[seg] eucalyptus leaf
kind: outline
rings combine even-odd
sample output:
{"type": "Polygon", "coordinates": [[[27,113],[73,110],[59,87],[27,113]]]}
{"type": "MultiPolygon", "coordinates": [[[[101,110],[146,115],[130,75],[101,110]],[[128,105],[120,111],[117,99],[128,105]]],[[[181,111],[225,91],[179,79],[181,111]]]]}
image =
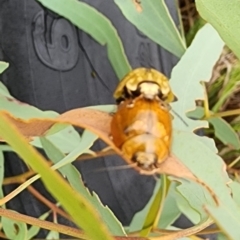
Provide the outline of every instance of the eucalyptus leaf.
{"type": "Polygon", "coordinates": [[[145,219],[144,224],[140,232],[140,236],[145,237],[149,235],[155,223],[155,221],[159,221],[160,220],[156,218],[162,216],[158,216],[158,212],[161,211],[160,214],[161,214],[164,203],[167,193],[169,189],[170,184],[166,177],[166,175],[161,175],[161,184],[150,207],[149,211],[145,219]]]}
{"type": "Polygon", "coordinates": [[[47,236],[46,239],[50,240],[55,239],[59,239],[59,233],[55,231],[50,231],[47,236]]]}
{"type": "Polygon", "coordinates": [[[0,61],[0,74],[6,70],[8,68],[9,64],[6,62],[0,61]]]}
{"type": "Polygon", "coordinates": [[[159,221],[158,226],[160,229],[164,229],[167,228],[180,216],[181,212],[177,204],[178,198],[177,199],[175,194],[176,190],[176,182],[171,182],[170,189],[169,187],[168,193],[165,200],[164,205],[159,221]]]}
{"type": "Polygon", "coordinates": [[[151,207],[159,191],[161,185],[161,181],[157,181],[157,182],[154,189],[152,196],[146,206],[140,211],[135,214],[132,220],[128,229],[129,232],[133,232],[138,231],[143,228],[144,222],[151,207]]]}
{"type": "Polygon", "coordinates": [[[239,89],[240,85],[239,81],[234,79],[234,81],[231,81],[226,84],[221,92],[221,94],[218,99],[216,103],[212,108],[211,110],[214,112],[219,112],[221,108],[224,104],[231,96],[235,91],[239,89]]]}
{"type": "Polygon", "coordinates": [[[232,195],[234,200],[240,208],[240,183],[235,181],[232,181],[229,185],[230,189],[231,187],[232,195]]]}
{"type": "MultiPolygon", "coordinates": [[[[240,141],[238,135],[229,123],[223,119],[219,117],[211,117],[206,120],[213,126],[215,135],[222,143],[229,145],[233,148],[238,149],[240,148],[240,141]]],[[[204,117],[204,108],[200,107],[198,107],[193,111],[188,113],[187,116],[196,119],[200,119],[204,117]]]]}
{"type": "MultiPolygon", "coordinates": [[[[92,195],[84,185],[80,174],[78,170],[70,163],[59,169],[61,170],[60,171],[68,180],[72,187],[73,187],[91,203],[94,205],[95,209],[97,209],[101,216],[101,217],[108,227],[111,233],[114,235],[120,236],[125,235],[123,228],[120,223],[108,207],[103,205],[100,200],[98,196],[94,193],[92,195]]],[[[53,162],[54,163],[56,163],[62,160],[65,156],[59,149],[48,140],[46,139],[47,138],[41,137],[41,141],[44,149],[47,155],[53,162]]],[[[94,139],[87,139],[83,135],[82,141],[94,141],[94,139]]],[[[86,150],[82,149],[80,145],[79,148],[81,152],[86,150]]],[[[90,133],[89,138],[91,135],[90,133]]]]}
{"type": "Polygon", "coordinates": [[[151,39],[158,44],[170,52],[179,57],[181,57],[185,51],[186,46],[184,40],[182,39],[180,34],[172,19],[167,7],[164,1],[157,1],[153,0],[141,1],[140,5],[142,10],[138,11],[136,7],[132,1],[124,0],[114,0],[115,2],[121,10],[125,17],[133,24],[142,32],[151,39]]]}
{"type": "MultiPolygon", "coordinates": [[[[43,111],[35,107],[25,103],[19,101],[13,97],[12,97],[4,84],[0,82],[0,110],[4,110],[12,114],[16,117],[27,120],[31,118],[53,118],[59,115],[57,112],[51,111],[43,111]]],[[[57,145],[58,145],[63,152],[67,153],[73,150],[79,143],[81,139],[78,133],[73,127],[68,124],[56,124],[47,132],[47,137],[57,145]]],[[[38,138],[36,138],[30,143],[33,145],[40,148],[42,147],[40,142],[38,138]]]]}
{"type": "Polygon", "coordinates": [[[223,233],[219,233],[217,236],[217,240],[229,240],[229,238],[225,235],[223,233]]]}
{"type": "MultiPolygon", "coordinates": [[[[163,208],[158,225],[159,228],[162,229],[166,228],[172,224],[179,216],[181,212],[180,211],[176,203],[178,199],[175,194],[175,189],[176,185],[175,182],[171,182],[171,184],[167,195],[164,204],[163,208]]],[[[148,214],[150,211],[152,205],[153,205],[154,201],[159,193],[159,190],[161,185],[161,181],[157,181],[152,195],[149,201],[143,209],[135,214],[128,228],[128,232],[134,232],[138,231],[143,228],[145,219],[146,219],[148,214]]]]}
{"type": "MultiPolygon", "coordinates": [[[[202,186],[201,188],[198,184],[179,179],[181,183],[177,188],[180,194],[184,197],[191,209],[197,212],[202,220],[206,218],[206,207],[219,213],[223,211],[227,208],[229,212],[235,212],[236,216],[240,214],[239,210],[234,202],[231,198],[227,184],[230,180],[225,170],[225,165],[221,158],[216,155],[216,148],[211,140],[205,137],[199,137],[192,133],[195,129],[207,126],[206,121],[198,120],[191,120],[185,116],[186,112],[196,109],[195,100],[204,99],[204,92],[201,86],[201,81],[208,81],[211,76],[213,67],[220,56],[224,44],[215,30],[207,23],[197,34],[191,45],[187,50],[178,64],[173,70],[171,84],[174,93],[177,97],[178,101],[172,104],[174,110],[187,122],[188,126],[186,126],[175,116],[173,124],[174,126],[172,152],[200,181],[208,186],[208,190],[202,186]],[[216,207],[212,197],[213,193],[216,197],[215,201],[222,202],[216,207]],[[185,131],[179,131],[180,129],[185,131]]],[[[227,233],[230,229],[226,223],[224,229],[227,233]]],[[[186,216],[188,211],[186,207],[184,213],[186,216]]]]}
{"type": "Polygon", "coordinates": [[[240,9],[239,0],[233,0],[229,1],[223,0],[196,0],[196,6],[202,18],[208,22],[217,30],[219,34],[231,50],[240,58],[240,41],[239,43],[240,35],[240,29],[239,27],[240,17],[239,13],[240,9]]]}
{"type": "MultiPolygon", "coordinates": [[[[2,151],[0,151],[0,186],[4,185],[3,184],[4,174],[4,155],[2,151]]],[[[4,196],[3,195],[1,191],[0,197],[4,196]]]]}
{"type": "Polygon", "coordinates": [[[15,240],[27,240],[27,226],[25,223],[21,222],[14,221],[5,217],[2,217],[1,221],[3,228],[4,232],[8,239],[15,240]]]}
{"type": "Polygon", "coordinates": [[[1,82],[0,83],[0,96],[11,97],[11,96],[8,90],[5,85],[1,82]]]}
{"type": "MultiPolygon", "coordinates": [[[[3,188],[4,172],[5,172],[4,169],[4,155],[3,151],[0,150],[0,187],[1,185],[0,192],[0,198],[3,198],[4,196],[3,188]]],[[[0,206],[3,208],[5,208],[5,205],[0,206]]]]}
{"type": "MultiPolygon", "coordinates": [[[[240,209],[232,198],[227,184],[231,181],[229,178],[225,169],[225,165],[222,159],[202,141],[198,139],[202,138],[191,133],[174,131],[173,153],[186,167],[190,169],[193,174],[211,189],[212,194],[214,193],[217,206],[210,197],[210,191],[206,192],[204,189],[204,193],[206,200],[204,205],[201,204],[202,208],[204,206],[203,210],[207,211],[214,220],[231,239],[240,239],[240,233],[232,230],[240,228],[240,209]]],[[[199,195],[197,188],[191,189],[190,187],[187,191],[181,192],[188,200],[194,193],[197,197],[199,195]]]]}
{"type": "MultiPolygon", "coordinates": [[[[55,231],[51,230],[53,231],[49,231],[48,236],[47,234],[46,238],[48,240],[60,239],[60,236],[59,232],[55,231]]],[[[55,224],[58,224],[57,218],[54,218],[53,221],[55,224]]]]}
{"type": "Polygon", "coordinates": [[[180,211],[182,213],[193,223],[196,224],[200,222],[201,218],[201,217],[200,213],[201,212],[204,212],[201,210],[200,212],[198,210],[194,209],[188,200],[188,198],[187,198],[189,194],[183,193],[185,192],[181,193],[180,191],[176,191],[174,194],[177,206],[177,207],[180,211]]]}
{"type": "Polygon", "coordinates": [[[230,146],[235,149],[240,149],[240,141],[238,135],[228,122],[221,118],[215,117],[213,118],[209,118],[208,121],[213,125],[215,134],[216,137],[225,144],[230,146]]]}
{"type": "Polygon", "coordinates": [[[220,56],[224,45],[224,43],[221,39],[218,34],[210,24],[206,24],[196,35],[192,43],[183,56],[179,62],[174,68],[172,72],[171,77],[170,84],[174,94],[177,98],[179,100],[171,104],[173,110],[179,114],[189,126],[186,126],[179,117],[175,116],[173,122],[174,128],[180,130],[193,131],[199,128],[205,127],[209,126],[206,121],[195,121],[190,119],[186,117],[186,113],[195,109],[196,107],[195,101],[200,99],[204,99],[204,91],[201,85],[200,81],[209,81],[211,77],[213,68],[216,62],[220,56]]]}
{"type": "Polygon", "coordinates": [[[51,193],[61,204],[70,215],[75,223],[84,230],[87,236],[92,239],[100,240],[111,240],[113,239],[110,234],[106,227],[101,220],[98,214],[90,203],[81,195],[72,189],[60,175],[56,172],[51,169],[46,161],[26,140],[16,129],[13,124],[8,121],[4,114],[0,114],[0,133],[1,137],[5,139],[7,143],[12,146],[20,157],[35,171],[41,175],[41,178],[46,187],[51,193]]]}
{"type": "Polygon", "coordinates": [[[204,211],[203,206],[207,203],[212,203],[212,201],[211,197],[207,191],[207,190],[202,187],[202,186],[190,181],[184,181],[176,188],[179,192],[184,198],[186,200],[187,204],[185,202],[185,206],[188,207],[184,209],[184,205],[180,205],[184,203],[183,198],[180,202],[178,202],[179,198],[177,198],[177,203],[179,207],[186,216],[188,216],[191,221],[195,224],[199,223],[199,222],[208,217],[208,214],[204,211]],[[189,208],[190,205],[190,210],[189,208]]]}
{"type": "Polygon", "coordinates": [[[9,112],[15,116],[20,118],[27,119],[36,117],[43,118],[50,117],[54,117],[58,115],[58,114],[52,111],[45,111],[45,112],[40,110],[35,107],[25,103],[21,102],[16,99],[12,97],[8,97],[0,95],[0,110],[4,110],[9,112]]]}
{"type": "MultiPolygon", "coordinates": [[[[48,134],[47,133],[46,138],[50,140],[53,143],[58,146],[59,149],[66,154],[72,151],[76,148],[77,148],[81,141],[81,138],[79,134],[72,126],[64,124],[59,129],[59,124],[56,124],[50,129],[50,132],[53,128],[53,131],[57,130],[57,132],[55,134],[49,135],[49,131],[48,134]],[[55,126],[57,125],[57,129],[55,129],[55,126]]],[[[42,145],[40,140],[39,137],[37,137],[30,143],[33,145],[37,147],[42,148],[42,145]]]]}

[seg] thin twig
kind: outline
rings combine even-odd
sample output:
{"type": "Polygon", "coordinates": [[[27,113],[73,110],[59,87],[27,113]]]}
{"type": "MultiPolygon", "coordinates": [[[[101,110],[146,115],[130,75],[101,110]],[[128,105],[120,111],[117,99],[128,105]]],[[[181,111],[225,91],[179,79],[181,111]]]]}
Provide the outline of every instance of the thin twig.
{"type": "Polygon", "coordinates": [[[63,209],[58,208],[55,204],[51,202],[38,192],[34,187],[30,186],[29,185],[28,189],[36,198],[50,208],[52,211],[57,213],[67,219],[71,221],[72,221],[72,220],[69,215],[62,210],[63,209]]]}

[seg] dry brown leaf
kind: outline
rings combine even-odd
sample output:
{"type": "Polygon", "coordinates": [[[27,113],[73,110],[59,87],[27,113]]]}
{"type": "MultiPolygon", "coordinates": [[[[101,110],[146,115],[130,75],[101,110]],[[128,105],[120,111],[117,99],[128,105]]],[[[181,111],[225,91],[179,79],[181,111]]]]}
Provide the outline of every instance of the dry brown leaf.
{"type": "MultiPolygon", "coordinates": [[[[109,113],[104,112],[97,110],[85,108],[81,108],[68,111],[62,114],[55,118],[34,118],[27,120],[17,118],[5,111],[1,111],[8,119],[12,123],[17,127],[17,128],[26,138],[31,139],[32,137],[41,136],[45,134],[54,124],[59,123],[65,123],[69,124],[89,130],[95,133],[119,155],[123,157],[126,161],[126,162],[130,163],[130,161],[123,156],[121,151],[117,148],[115,146],[112,141],[109,137],[110,133],[110,124],[112,117],[109,113]]],[[[162,173],[170,175],[177,177],[191,179],[196,181],[196,177],[189,171],[187,167],[183,164],[174,156],[170,156],[166,161],[162,163],[160,168],[153,172],[147,172],[135,167],[137,171],[143,174],[147,175],[157,173],[162,173]]]]}
{"type": "Polygon", "coordinates": [[[55,118],[34,118],[26,120],[15,117],[6,111],[1,111],[8,119],[12,123],[16,126],[19,131],[27,138],[30,138],[44,135],[54,124],[59,123],[64,123],[71,124],[75,126],[88,129],[93,132],[100,136],[105,141],[109,140],[110,125],[111,117],[108,113],[96,110],[84,108],[80,108],[78,109],[74,109],[66,112],[62,114],[55,118]]]}
{"type": "Polygon", "coordinates": [[[210,226],[214,222],[210,219],[207,219],[206,221],[189,228],[181,230],[177,230],[174,232],[167,234],[164,236],[154,237],[150,237],[150,239],[148,240],[170,240],[179,239],[184,237],[191,236],[196,234],[202,230],[210,226]]]}

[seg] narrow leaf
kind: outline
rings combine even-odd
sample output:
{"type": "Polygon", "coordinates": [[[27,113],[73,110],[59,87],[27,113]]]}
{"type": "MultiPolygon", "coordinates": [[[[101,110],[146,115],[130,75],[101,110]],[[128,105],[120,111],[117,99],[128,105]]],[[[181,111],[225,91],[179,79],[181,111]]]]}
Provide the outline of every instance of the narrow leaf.
{"type": "MultiPolygon", "coordinates": [[[[211,117],[206,120],[214,127],[215,132],[215,136],[221,141],[225,144],[229,145],[234,148],[239,150],[240,146],[240,141],[238,135],[228,122],[223,119],[219,117],[211,117]]],[[[195,119],[200,119],[204,117],[204,108],[200,107],[198,107],[193,111],[188,113],[187,116],[192,118],[195,119]]]]}
{"type": "Polygon", "coordinates": [[[134,6],[134,1],[122,0],[114,0],[125,16],[131,23],[135,25],[138,29],[155,42],[170,52],[179,57],[181,57],[185,50],[185,44],[183,40],[180,35],[180,34],[173,21],[166,5],[164,1],[154,1],[156,0],[141,1],[140,5],[142,10],[140,11],[137,10],[135,4],[134,6]]]}
{"type": "Polygon", "coordinates": [[[6,62],[0,61],[0,74],[8,68],[9,64],[6,62]]]}
{"type": "MultiPolygon", "coordinates": [[[[96,194],[92,195],[84,185],[80,174],[78,170],[70,163],[60,168],[59,170],[62,174],[62,175],[66,177],[71,185],[73,187],[91,203],[94,205],[95,209],[97,209],[99,213],[100,213],[103,220],[106,224],[113,235],[122,236],[120,235],[125,235],[125,234],[122,227],[120,223],[113,214],[109,208],[103,205],[100,201],[100,200],[96,194]]],[[[54,163],[56,163],[62,160],[65,156],[60,150],[44,137],[41,137],[41,141],[44,149],[47,155],[53,162],[54,163]]],[[[83,149],[82,145],[80,142],[79,149],[79,155],[84,151],[87,149],[83,149]]],[[[83,137],[82,142],[87,141],[86,137],[83,137]]],[[[88,141],[93,143],[95,139],[95,137],[93,140],[89,139],[88,141]]]]}
{"type": "Polygon", "coordinates": [[[45,159],[30,145],[27,142],[24,138],[17,130],[14,125],[9,123],[6,118],[3,114],[1,114],[0,123],[0,135],[13,147],[20,157],[25,160],[27,164],[31,166],[32,169],[40,174],[44,183],[49,191],[55,196],[72,217],[76,224],[82,228],[91,239],[102,240],[112,239],[105,226],[94,209],[87,201],[85,198],[75,192],[64,180],[58,173],[49,168],[49,166],[45,159]]]}
{"type": "Polygon", "coordinates": [[[4,217],[2,217],[1,223],[2,221],[3,228],[5,235],[9,238],[7,239],[18,240],[27,240],[27,226],[25,223],[21,222],[14,221],[8,218],[4,217]]]}
{"type": "Polygon", "coordinates": [[[145,219],[143,227],[141,231],[140,232],[140,236],[148,236],[148,235],[151,231],[156,221],[158,222],[160,215],[158,215],[159,213],[161,214],[166,196],[167,192],[168,192],[169,184],[167,184],[167,182],[166,175],[162,175],[161,178],[161,184],[158,190],[152,203],[148,213],[145,219]]]}
{"type": "Polygon", "coordinates": [[[148,213],[149,213],[150,209],[153,204],[154,200],[159,192],[159,190],[161,186],[161,181],[158,181],[155,186],[154,191],[151,198],[147,204],[142,211],[140,211],[134,215],[134,216],[129,227],[129,232],[133,232],[138,231],[143,228],[144,222],[146,218],[148,213]]]}
{"type": "Polygon", "coordinates": [[[196,109],[195,101],[200,99],[204,99],[204,91],[200,84],[201,81],[209,81],[211,77],[213,68],[216,62],[220,56],[224,43],[221,39],[216,31],[207,23],[196,35],[191,45],[173,70],[171,75],[171,79],[170,83],[174,94],[175,94],[178,99],[179,100],[171,104],[174,110],[187,122],[188,126],[185,125],[179,117],[175,116],[173,123],[175,128],[181,130],[193,131],[198,128],[204,127],[208,126],[206,121],[195,121],[190,119],[186,117],[186,112],[196,109]]]}
{"type": "Polygon", "coordinates": [[[240,58],[240,41],[239,43],[240,35],[240,30],[239,25],[240,19],[239,10],[240,12],[239,0],[233,0],[229,1],[223,0],[196,0],[196,5],[199,12],[203,19],[204,19],[208,22],[217,30],[219,34],[226,43],[231,50],[240,58]]]}
{"type": "MultiPolygon", "coordinates": [[[[209,193],[204,190],[204,194],[206,199],[205,204],[201,205],[205,211],[213,217],[216,222],[231,239],[240,239],[239,231],[233,231],[233,229],[238,229],[240,226],[240,209],[231,197],[229,189],[227,185],[231,180],[229,178],[226,171],[226,167],[223,161],[205,142],[199,139],[203,138],[187,132],[174,132],[175,136],[173,144],[174,145],[173,150],[174,154],[190,169],[193,174],[211,189],[215,196],[215,200],[217,200],[217,205],[212,202],[213,194],[210,199],[209,193]]],[[[200,196],[196,188],[196,190],[188,188],[190,189],[182,194],[189,200],[193,195],[200,196]]]]}
{"type": "Polygon", "coordinates": [[[237,134],[228,122],[221,118],[209,118],[208,121],[213,125],[215,134],[216,137],[225,144],[230,146],[235,149],[239,149],[240,147],[240,142],[239,138],[237,134]]]}

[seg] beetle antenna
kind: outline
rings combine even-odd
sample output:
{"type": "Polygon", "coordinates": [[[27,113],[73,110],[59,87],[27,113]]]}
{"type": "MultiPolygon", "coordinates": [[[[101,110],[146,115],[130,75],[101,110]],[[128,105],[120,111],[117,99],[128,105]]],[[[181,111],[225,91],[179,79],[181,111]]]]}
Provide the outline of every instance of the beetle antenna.
{"type": "Polygon", "coordinates": [[[174,110],[171,108],[171,111],[181,120],[184,124],[185,125],[188,127],[189,126],[185,120],[174,110]]]}
{"type": "Polygon", "coordinates": [[[132,163],[132,164],[117,166],[109,167],[99,168],[95,170],[91,171],[90,171],[86,174],[95,173],[107,171],[111,171],[120,170],[130,169],[136,167],[137,167],[137,163],[132,163]]]}
{"type": "Polygon", "coordinates": [[[188,125],[186,121],[174,110],[172,108],[169,103],[164,102],[162,99],[159,99],[165,108],[172,111],[188,128],[188,125]]]}

